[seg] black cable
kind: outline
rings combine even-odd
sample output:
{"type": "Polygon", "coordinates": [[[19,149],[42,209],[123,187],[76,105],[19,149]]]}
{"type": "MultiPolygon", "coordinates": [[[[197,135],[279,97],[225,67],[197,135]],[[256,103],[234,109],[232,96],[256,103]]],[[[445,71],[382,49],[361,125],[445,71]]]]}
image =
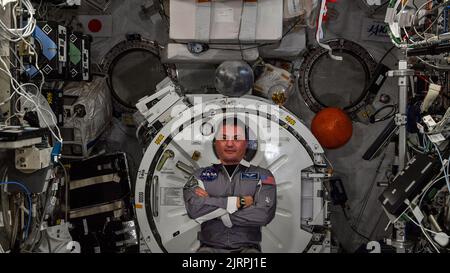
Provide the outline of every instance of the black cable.
{"type": "Polygon", "coordinates": [[[396,112],[397,108],[397,105],[395,104],[388,104],[390,105],[385,105],[382,107],[376,110],[373,114],[369,116],[369,119],[370,123],[374,123],[384,121],[394,116],[396,112]],[[380,118],[377,119],[376,116],[378,114],[383,110],[389,108],[391,108],[391,111],[384,116],[380,118]]]}
{"type": "MultiPolygon", "coordinates": [[[[375,67],[374,71],[377,71],[380,67],[381,66],[383,61],[394,48],[396,48],[396,47],[394,44],[392,47],[387,50],[378,62],[375,67]]],[[[370,84],[364,91],[364,93],[369,92],[369,90],[371,86],[370,84]]],[[[373,76],[372,74],[371,77],[373,76]]],[[[371,81],[372,83],[372,78],[371,81]]]]}
{"type": "MultiPolygon", "coordinates": [[[[280,42],[264,43],[259,45],[243,48],[242,47],[240,42],[239,41],[240,49],[229,48],[211,47],[209,48],[212,49],[226,50],[233,51],[240,51],[258,48],[265,46],[278,44],[280,42]]],[[[303,18],[301,17],[295,21],[295,22],[282,36],[280,40],[281,41],[300,23],[303,18]]],[[[186,44],[187,46],[187,42],[182,44],[186,44]]]]}
{"type": "Polygon", "coordinates": [[[242,19],[243,15],[244,5],[246,3],[242,2],[241,8],[241,12],[240,19],[241,21],[239,25],[238,34],[238,39],[240,51],[240,53],[242,61],[244,61],[244,57],[243,53],[241,40],[239,36],[241,32],[242,23],[242,19]]]}
{"type": "MultiPolygon", "coordinates": [[[[372,13],[374,13],[372,14],[376,13],[391,1],[389,0],[386,1],[381,4],[381,5],[374,9],[372,13]]],[[[417,7],[416,8],[417,10],[417,7]]]]}
{"type": "Polygon", "coordinates": [[[368,237],[360,233],[354,226],[351,222],[351,220],[347,214],[344,206],[341,206],[345,218],[353,232],[358,235],[362,238],[368,241],[372,241],[368,237]]]}
{"type": "Polygon", "coordinates": [[[303,18],[301,17],[299,17],[299,19],[295,21],[295,22],[282,36],[281,40],[295,28],[298,24],[299,23],[300,23],[303,18]]]}
{"type": "Polygon", "coordinates": [[[395,45],[393,46],[385,52],[385,53],[379,61],[376,66],[377,68],[379,68],[377,67],[381,65],[383,61],[391,51],[395,48],[397,47],[395,45]]]}
{"type": "MultiPolygon", "coordinates": [[[[440,8],[441,8],[441,7],[446,5],[446,2],[442,3],[435,7],[428,11],[430,12],[426,13],[420,17],[415,20],[419,21],[424,17],[430,15],[430,13],[431,13],[440,8]]],[[[438,15],[439,18],[440,16],[443,12],[445,10],[441,11],[438,15]]]]}

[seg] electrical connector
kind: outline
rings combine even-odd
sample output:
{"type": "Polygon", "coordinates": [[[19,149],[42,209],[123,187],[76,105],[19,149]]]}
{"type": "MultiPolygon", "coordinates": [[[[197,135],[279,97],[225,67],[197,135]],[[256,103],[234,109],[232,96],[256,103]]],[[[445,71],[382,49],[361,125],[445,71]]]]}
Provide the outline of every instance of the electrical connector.
{"type": "Polygon", "coordinates": [[[429,107],[431,106],[438,96],[442,86],[435,84],[430,83],[429,88],[426,96],[421,106],[421,111],[422,113],[428,110],[429,107]]]}
{"type": "Polygon", "coordinates": [[[429,129],[433,128],[437,124],[431,116],[432,115],[427,115],[426,117],[425,115],[422,119],[425,124],[428,128],[429,129]]]}
{"type": "Polygon", "coordinates": [[[55,163],[58,162],[59,159],[61,155],[62,145],[62,143],[60,142],[56,142],[51,152],[51,161],[55,163]]]}

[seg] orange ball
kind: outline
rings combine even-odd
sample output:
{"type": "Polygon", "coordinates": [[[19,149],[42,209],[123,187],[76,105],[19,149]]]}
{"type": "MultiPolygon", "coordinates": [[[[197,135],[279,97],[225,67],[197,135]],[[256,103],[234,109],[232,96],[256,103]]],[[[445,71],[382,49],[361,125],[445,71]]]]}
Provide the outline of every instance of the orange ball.
{"type": "Polygon", "coordinates": [[[317,113],[312,121],[311,128],[313,134],[324,148],[331,149],[335,149],[344,146],[350,139],[352,135],[352,122],[348,115],[342,110],[338,108],[329,107],[331,108],[326,108],[317,113]]]}

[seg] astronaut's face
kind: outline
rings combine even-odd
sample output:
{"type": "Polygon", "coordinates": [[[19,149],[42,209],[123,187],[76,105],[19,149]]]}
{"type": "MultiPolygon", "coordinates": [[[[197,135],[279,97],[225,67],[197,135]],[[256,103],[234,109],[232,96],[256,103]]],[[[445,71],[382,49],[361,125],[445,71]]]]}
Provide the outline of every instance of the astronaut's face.
{"type": "Polygon", "coordinates": [[[242,160],[245,155],[247,147],[247,142],[245,138],[245,133],[244,129],[238,126],[231,124],[229,125],[227,124],[220,127],[219,131],[216,138],[215,147],[217,154],[223,165],[231,165],[238,164],[242,160]]]}

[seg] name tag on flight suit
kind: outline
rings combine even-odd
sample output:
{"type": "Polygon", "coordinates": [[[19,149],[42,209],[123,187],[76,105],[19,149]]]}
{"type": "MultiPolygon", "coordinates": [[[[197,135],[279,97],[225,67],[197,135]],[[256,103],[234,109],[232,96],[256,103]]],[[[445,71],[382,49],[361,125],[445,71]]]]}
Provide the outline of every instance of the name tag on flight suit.
{"type": "Polygon", "coordinates": [[[251,172],[244,172],[246,173],[241,173],[241,179],[246,180],[259,180],[259,173],[251,172]]]}

